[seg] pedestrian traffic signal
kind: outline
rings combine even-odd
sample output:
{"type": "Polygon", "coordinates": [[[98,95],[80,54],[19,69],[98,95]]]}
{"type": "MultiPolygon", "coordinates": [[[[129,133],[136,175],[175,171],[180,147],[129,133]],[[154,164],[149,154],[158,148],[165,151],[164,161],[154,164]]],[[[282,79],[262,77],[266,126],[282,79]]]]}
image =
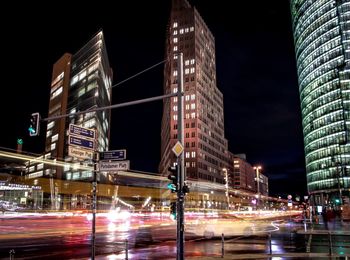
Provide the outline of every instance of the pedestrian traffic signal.
{"type": "Polygon", "coordinates": [[[168,167],[168,171],[171,173],[168,175],[168,179],[173,181],[166,186],[172,191],[170,192],[177,192],[178,190],[178,180],[177,176],[178,168],[176,164],[175,166],[168,167]]]}
{"type": "Polygon", "coordinates": [[[172,220],[176,220],[177,211],[177,207],[175,206],[177,206],[176,202],[171,202],[170,205],[170,217],[172,220]]]}
{"type": "Polygon", "coordinates": [[[37,136],[39,135],[40,125],[40,115],[37,111],[36,113],[31,114],[30,123],[28,130],[30,136],[37,136]]]}

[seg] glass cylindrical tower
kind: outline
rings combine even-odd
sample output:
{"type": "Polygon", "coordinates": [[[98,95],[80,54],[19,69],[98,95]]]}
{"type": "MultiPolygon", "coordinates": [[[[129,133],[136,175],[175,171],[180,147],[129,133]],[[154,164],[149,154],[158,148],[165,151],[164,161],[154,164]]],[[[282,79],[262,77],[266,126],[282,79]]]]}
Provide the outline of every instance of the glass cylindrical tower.
{"type": "Polygon", "coordinates": [[[297,67],[298,73],[300,99],[301,105],[307,180],[308,190],[313,199],[313,203],[317,205],[333,204],[335,206],[347,202],[349,195],[350,173],[350,65],[350,0],[290,0],[291,7],[297,67]]]}

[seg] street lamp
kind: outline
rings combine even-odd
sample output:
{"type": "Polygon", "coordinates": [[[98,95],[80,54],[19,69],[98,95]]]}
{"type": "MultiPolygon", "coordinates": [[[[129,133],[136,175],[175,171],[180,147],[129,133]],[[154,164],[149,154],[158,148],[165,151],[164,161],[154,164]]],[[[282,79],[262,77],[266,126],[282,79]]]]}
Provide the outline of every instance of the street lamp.
{"type": "Polygon", "coordinates": [[[257,199],[256,206],[257,210],[259,208],[260,196],[260,184],[259,186],[260,179],[260,175],[259,170],[263,169],[262,168],[261,166],[254,166],[253,168],[256,172],[257,189],[257,191],[258,198],[257,199]]]}
{"type": "Polygon", "coordinates": [[[229,211],[229,185],[228,174],[228,170],[225,168],[222,169],[225,175],[225,186],[226,190],[225,194],[226,192],[227,202],[227,208],[229,211]]]}

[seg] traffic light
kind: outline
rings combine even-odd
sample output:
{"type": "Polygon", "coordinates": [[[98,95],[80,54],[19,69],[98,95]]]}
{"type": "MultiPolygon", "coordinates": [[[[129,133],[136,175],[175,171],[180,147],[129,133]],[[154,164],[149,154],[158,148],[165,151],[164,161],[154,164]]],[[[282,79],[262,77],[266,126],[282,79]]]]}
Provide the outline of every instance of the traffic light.
{"type": "Polygon", "coordinates": [[[170,205],[170,217],[172,220],[176,220],[177,211],[176,202],[171,202],[170,205]]]}
{"type": "Polygon", "coordinates": [[[40,127],[40,115],[37,111],[36,113],[31,114],[30,123],[30,125],[28,129],[30,137],[31,136],[37,136],[39,135],[40,127]]]}
{"type": "Polygon", "coordinates": [[[340,199],[338,198],[335,199],[335,204],[338,205],[340,204],[340,199]]]}
{"type": "Polygon", "coordinates": [[[170,192],[177,192],[178,190],[178,186],[177,169],[177,165],[173,166],[170,166],[168,169],[168,171],[171,173],[168,175],[168,179],[173,181],[166,186],[172,191],[170,192]]]}

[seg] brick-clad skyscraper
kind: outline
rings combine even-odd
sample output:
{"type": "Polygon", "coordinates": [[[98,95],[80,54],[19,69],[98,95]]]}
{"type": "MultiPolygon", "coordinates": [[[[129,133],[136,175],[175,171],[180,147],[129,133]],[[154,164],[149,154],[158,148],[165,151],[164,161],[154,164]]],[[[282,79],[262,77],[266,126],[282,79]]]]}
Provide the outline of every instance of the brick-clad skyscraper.
{"type": "MultiPolygon", "coordinates": [[[[216,82],[215,48],[214,37],[196,9],[185,0],[173,0],[166,38],[166,55],[167,61],[164,71],[164,93],[177,92],[177,53],[183,53],[184,66],[183,70],[184,78],[184,130],[185,164],[187,179],[195,180],[199,179],[211,182],[224,183],[223,168],[228,168],[228,145],[224,135],[223,95],[217,87],[216,82]]],[[[161,137],[161,160],[159,168],[161,175],[167,175],[167,169],[175,160],[175,156],[171,150],[177,140],[177,96],[164,101],[161,137]]]]}

